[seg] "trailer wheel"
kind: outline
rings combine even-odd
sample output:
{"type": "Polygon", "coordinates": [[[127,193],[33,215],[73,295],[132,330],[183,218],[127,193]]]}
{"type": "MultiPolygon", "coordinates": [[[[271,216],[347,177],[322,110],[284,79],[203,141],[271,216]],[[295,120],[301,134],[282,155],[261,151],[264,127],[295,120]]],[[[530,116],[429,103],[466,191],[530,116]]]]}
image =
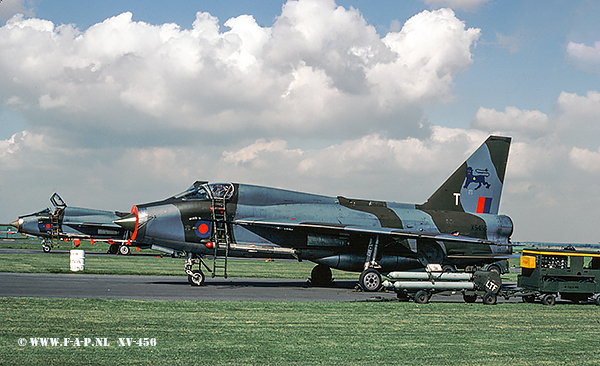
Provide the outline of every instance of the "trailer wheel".
{"type": "Polygon", "coordinates": [[[483,298],[483,303],[487,305],[495,305],[497,302],[497,297],[495,293],[494,293],[489,292],[485,294],[483,298]]]}
{"type": "Polygon", "coordinates": [[[471,295],[463,294],[463,299],[465,303],[475,303],[477,299],[477,295],[471,295]]]}
{"type": "Polygon", "coordinates": [[[359,283],[363,290],[369,292],[374,292],[379,290],[382,284],[381,276],[377,270],[373,269],[369,269],[362,272],[359,278],[359,283]]]}
{"type": "Polygon", "coordinates": [[[414,299],[415,303],[421,304],[425,304],[429,302],[429,299],[430,297],[428,292],[424,290],[420,290],[414,295],[414,299]]]}
{"type": "Polygon", "coordinates": [[[600,306],[600,296],[596,297],[595,301],[596,305],[600,306]]]}
{"type": "Polygon", "coordinates": [[[523,302],[530,303],[536,302],[535,301],[535,296],[533,295],[528,295],[526,296],[522,296],[522,298],[523,302]]]}
{"type": "Polygon", "coordinates": [[[548,305],[550,306],[555,305],[555,296],[552,294],[547,294],[543,297],[542,302],[544,305],[548,305]]]}

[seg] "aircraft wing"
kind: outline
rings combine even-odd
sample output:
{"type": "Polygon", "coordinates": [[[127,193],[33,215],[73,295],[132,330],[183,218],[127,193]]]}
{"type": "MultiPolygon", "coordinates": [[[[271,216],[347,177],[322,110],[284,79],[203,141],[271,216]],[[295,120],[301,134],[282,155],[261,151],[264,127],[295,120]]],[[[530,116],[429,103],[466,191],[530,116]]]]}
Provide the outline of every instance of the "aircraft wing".
{"type": "Polygon", "coordinates": [[[433,232],[424,232],[405,229],[378,227],[371,227],[355,226],[332,223],[306,222],[296,222],[295,220],[281,221],[273,221],[258,219],[243,219],[241,220],[236,220],[232,223],[242,226],[249,227],[255,226],[256,227],[269,228],[273,230],[280,230],[309,229],[319,230],[377,235],[382,235],[394,237],[400,239],[428,239],[447,242],[456,242],[473,244],[496,245],[508,245],[505,243],[497,243],[492,241],[479,238],[433,232]]]}

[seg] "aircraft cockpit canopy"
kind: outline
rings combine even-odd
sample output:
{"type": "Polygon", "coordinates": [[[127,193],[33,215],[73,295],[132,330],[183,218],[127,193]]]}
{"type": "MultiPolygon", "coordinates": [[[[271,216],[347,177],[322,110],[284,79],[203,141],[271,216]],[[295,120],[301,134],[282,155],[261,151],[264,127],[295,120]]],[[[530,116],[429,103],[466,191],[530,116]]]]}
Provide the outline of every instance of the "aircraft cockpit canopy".
{"type": "Polygon", "coordinates": [[[233,184],[229,183],[215,183],[199,185],[196,183],[185,191],[173,197],[177,199],[188,200],[208,200],[212,198],[225,198],[227,199],[232,197],[234,190],[233,184]]]}
{"type": "Polygon", "coordinates": [[[176,199],[189,200],[206,200],[210,199],[210,197],[207,191],[204,186],[201,186],[197,187],[193,186],[191,187],[185,191],[175,196],[176,199]]]}
{"type": "Polygon", "coordinates": [[[59,208],[64,208],[67,206],[63,199],[56,193],[55,193],[51,196],[50,200],[54,207],[59,208]]]}

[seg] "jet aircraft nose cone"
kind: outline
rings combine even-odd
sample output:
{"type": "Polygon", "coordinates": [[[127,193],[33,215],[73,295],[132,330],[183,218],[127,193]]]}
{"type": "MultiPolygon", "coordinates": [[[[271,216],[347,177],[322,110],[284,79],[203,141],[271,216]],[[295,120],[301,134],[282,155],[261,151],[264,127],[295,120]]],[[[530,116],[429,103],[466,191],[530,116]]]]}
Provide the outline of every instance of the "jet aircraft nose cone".
{"type": "Polygon", "coordinates": [[[132,213],[120,219],[114,221],[112,222],[126,229],[127,230],[134,232],[137,228],[137,217],[135,213],[132,213]]]}

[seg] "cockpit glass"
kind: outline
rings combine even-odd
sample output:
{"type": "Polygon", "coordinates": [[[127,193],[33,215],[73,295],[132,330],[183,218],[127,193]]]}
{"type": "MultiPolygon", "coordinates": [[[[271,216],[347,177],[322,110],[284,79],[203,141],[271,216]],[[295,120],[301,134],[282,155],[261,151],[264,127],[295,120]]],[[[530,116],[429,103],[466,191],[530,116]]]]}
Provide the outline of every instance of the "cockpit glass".
{"type": "Polygon", "coordinates": [[[62,199],[57,193],[54,193],[50,199],[50,200],[54,207],[59,207],[63,208],[67,206],[65,202],[62,199]]]}
{"type": "Polygon", "coordinates": [[[213,197],[218,198],[230,198],[233,194],[233,192],[234,188],[232,184],[228,183],[213,183],[209,185],[209,186],[212,193],[213,197]]]}
{"type": "Polygon", "coordinates": [[[207,192],[204,187],[189,187],[191,188],[182,193],[174,197],[176,198],[186,200],[205,200],[210,198],[207,192]]]}

